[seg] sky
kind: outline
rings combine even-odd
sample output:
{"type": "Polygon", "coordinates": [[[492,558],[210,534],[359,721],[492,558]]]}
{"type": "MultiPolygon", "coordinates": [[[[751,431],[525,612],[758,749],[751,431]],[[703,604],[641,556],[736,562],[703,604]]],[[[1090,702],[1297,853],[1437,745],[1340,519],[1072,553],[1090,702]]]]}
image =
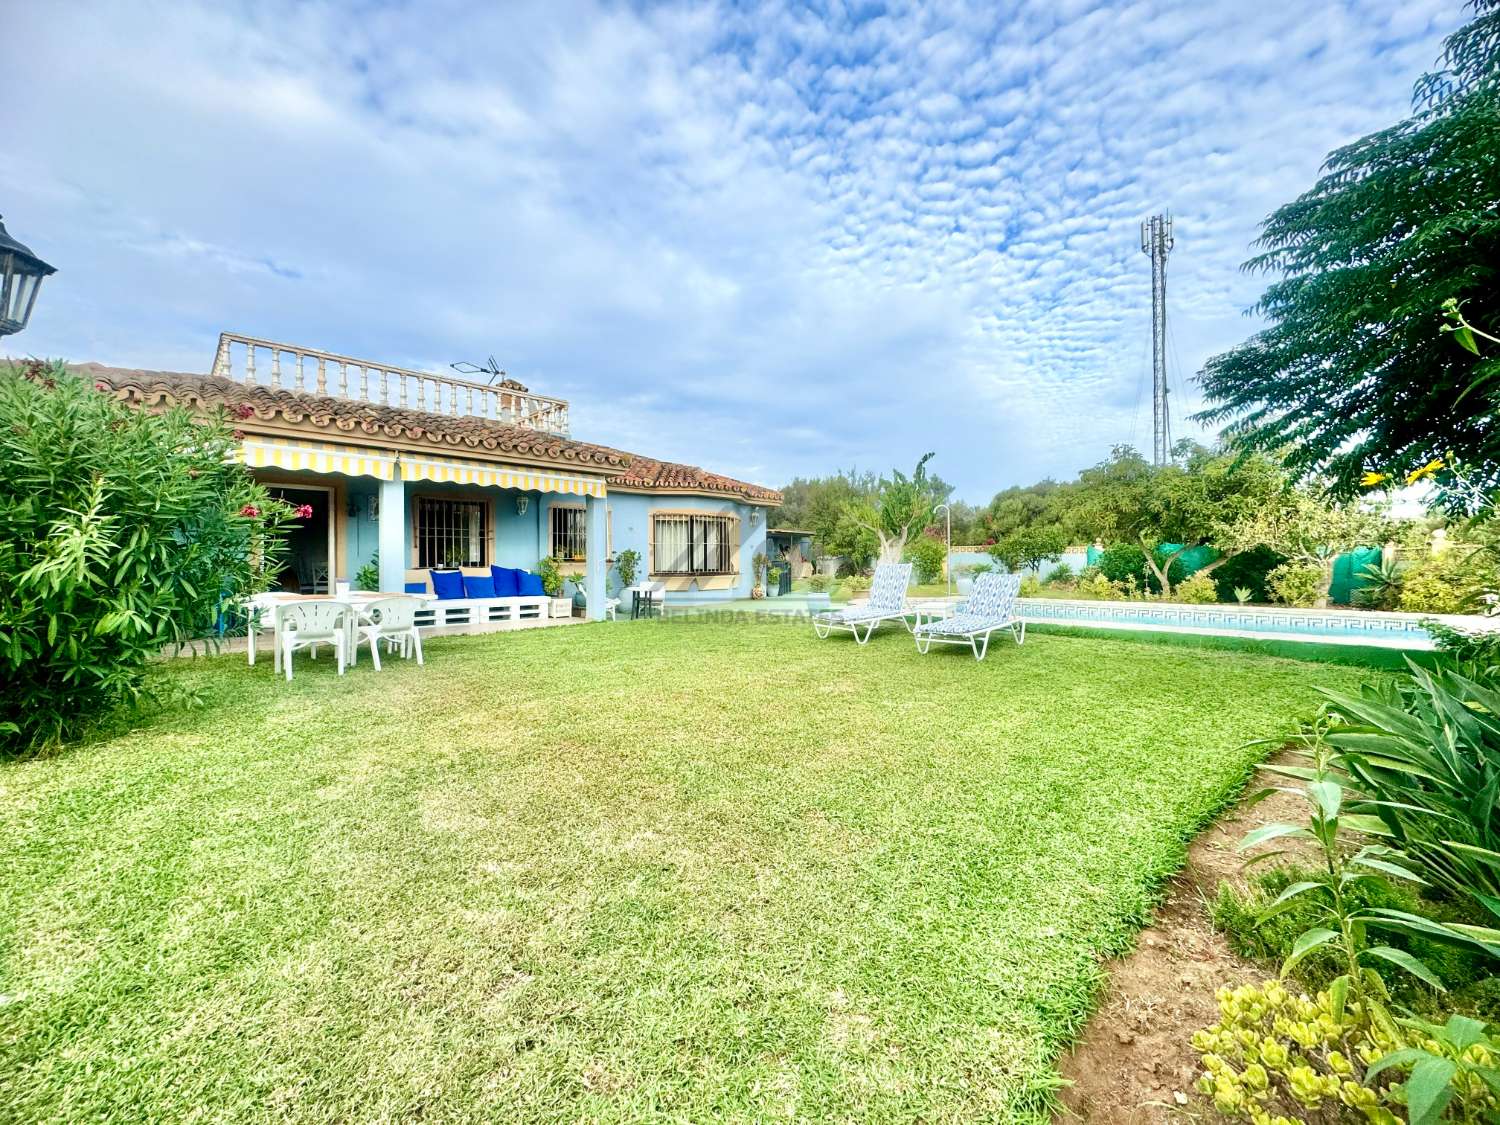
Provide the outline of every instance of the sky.
{"type": "Polygon", "coordinates": [[[1003,486],[1075,474],[1123,442],[1150,451],[1150,266],[1140,250],[1139,221],[1160,210],[1174,215],[1176,242],[1167,266],[1173,437],[1203,435],[1186,417],[1202,404],[1193,380],[1205,359],[1247,337],[1264,279],[1241,271],[1262,218],[1311,186],[1328,151],[1405,116],[1413,83],[1465,16],[1461,0],[1172,0],[800,5],[534,3],[134,3],[0,0],[9,75],[0,114],[0,210],[11,233],[60,270],[43,285],[30,328],[0,344],[5,352],[164,370],[206,371],[226,330],[432,371],[490,356],[534,391],[570,399],[573,436],[772,485],[847,468],[908,470],[923,452],[961,498],[981,504],[1003,486]]]}

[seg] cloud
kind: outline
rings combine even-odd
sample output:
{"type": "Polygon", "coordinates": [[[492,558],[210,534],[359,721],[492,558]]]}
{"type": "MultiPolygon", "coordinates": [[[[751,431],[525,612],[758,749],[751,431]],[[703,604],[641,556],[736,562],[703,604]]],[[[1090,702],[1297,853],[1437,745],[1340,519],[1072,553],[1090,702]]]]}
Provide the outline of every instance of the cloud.
{"type": "Polygon", "coordinates": [[[7,15],[13,87],[30,93],[25,113],[10,103],[0,195],[12,231],[61,268],[43,291],[33,326],[10,349],[143,366],[205,370],[223,328],[426,368],[491,355],[537,390],[571,398],[577,435],[770,483],[856,464],[881,469],[938,449],[937,470],[977,501],[1005,484],[1076,472],[1121,440],[1149,446],[1149,277],[1137,224],[1156,209],[1175,213],[1177,241],[1168,269],[1175,412],[1179,421],[1197,405],[1190,377],[1206,357],[1244,337],[1260,281],[1237,272],[1262,216],[1309,186],[1328,150],[1403,115],[1412,82],[1464,14],[1456,0],[1340,0],[1243,4],[1034,2],[1011,5],[942,3],[810,12],[800,5],[392,4],[21,5],[7,15]]]}

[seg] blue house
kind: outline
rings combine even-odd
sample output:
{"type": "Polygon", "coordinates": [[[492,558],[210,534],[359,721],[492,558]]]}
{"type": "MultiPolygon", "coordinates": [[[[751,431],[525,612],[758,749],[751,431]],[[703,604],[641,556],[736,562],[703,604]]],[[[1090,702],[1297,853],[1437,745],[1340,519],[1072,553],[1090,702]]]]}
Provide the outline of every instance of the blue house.
{"type": "Polygon", "coordinates": [[[428,580],[432,569],[456,567],[485,574],[491,564],[535,571],[542,558],[555,557],[570,582],[586,591],[589,617],[602,615],[606,594],[619,590],[617,559],[627,549],[638,553],[637,579],[664,584],[669,603],[702,603],[748,596],[754,580],[752,558],[766,547],[766,513],[780,503],[780,492],[683,464],[667,462],[572,438],[567,401],[534,393],[513,379],[491,385],[233,334],[223,334],[210,375],[120,369],[88,364],[79,368],[101,388],[140,408],[227,409],[235,421],[242,460],[262,482],[290,502],[311,508],[292,536],[284,587],[321,593],[378,565],[378,588],[393,592],[428,580]]]}

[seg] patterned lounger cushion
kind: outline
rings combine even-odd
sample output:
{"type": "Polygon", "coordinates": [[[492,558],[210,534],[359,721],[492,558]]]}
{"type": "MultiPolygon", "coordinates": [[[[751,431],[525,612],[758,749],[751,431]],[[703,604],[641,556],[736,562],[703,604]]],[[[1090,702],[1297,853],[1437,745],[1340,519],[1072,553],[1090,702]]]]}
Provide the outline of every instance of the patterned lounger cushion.
{"type": "Polygon", "coordinates": [[[1000,619],[964,613],[922,624],[915,632],[938,635],[964,635],[996,629],[1010,624],[1015,618],[1000,619]]]}
{"type": "Polygon", "coordinates": [[[961,611],[947,618],[925,623],[916,632],[945,636],[960,636],[989,631],[1010,625],[1015,621],[1014,610],[1020,582],[1020,575],[992,573],[982,575],[976,581],[974,589],[961,611]]]}
{"type": "Polygon", "coordinates": [[[898,615],[891,611],[872,608],[867,604],[862,604],[858,606],[850,606],[839,610],[827,611],[823,614],[824,618],[833,622],[844,623],[858,621],[862,621],[898,615]]]}

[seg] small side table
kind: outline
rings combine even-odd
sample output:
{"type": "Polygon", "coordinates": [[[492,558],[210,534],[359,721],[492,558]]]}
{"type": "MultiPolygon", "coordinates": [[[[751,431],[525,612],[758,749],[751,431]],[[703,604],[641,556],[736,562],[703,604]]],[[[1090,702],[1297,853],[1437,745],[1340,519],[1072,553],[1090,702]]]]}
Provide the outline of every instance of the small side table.
{"type": "Polygon", "coordinates": [[[570,618],[573,614],[573,602],[571,598],[554,597],[550,599],[549,614],[550,618],[570,618]]]}

